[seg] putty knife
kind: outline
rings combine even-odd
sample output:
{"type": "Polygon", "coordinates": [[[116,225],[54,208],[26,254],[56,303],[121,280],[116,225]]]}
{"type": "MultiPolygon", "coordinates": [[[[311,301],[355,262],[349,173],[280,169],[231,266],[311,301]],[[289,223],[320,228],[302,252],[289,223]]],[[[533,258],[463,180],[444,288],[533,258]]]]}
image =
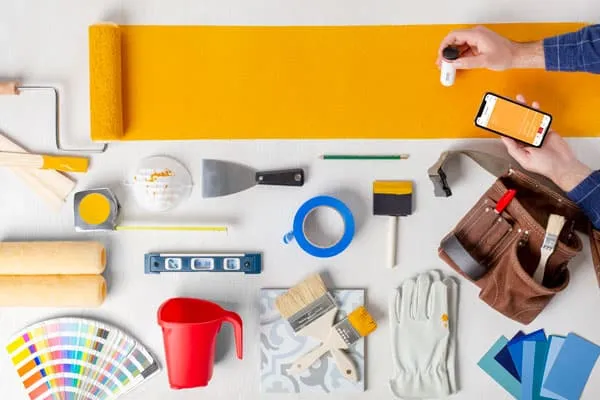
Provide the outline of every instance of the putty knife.
{"type": "Polygon", "coordinates": [[[304,182],[304,173],[303,169],[293,169],[270,171],[257,171],[247,166],[235,163],[218,160],[213,160],[205,159],[202,164],[203,168],[202,175],[202,196],[206,198],[223,196],[242,191],[257,185],[296,186],[303,186],[304,182]]]}

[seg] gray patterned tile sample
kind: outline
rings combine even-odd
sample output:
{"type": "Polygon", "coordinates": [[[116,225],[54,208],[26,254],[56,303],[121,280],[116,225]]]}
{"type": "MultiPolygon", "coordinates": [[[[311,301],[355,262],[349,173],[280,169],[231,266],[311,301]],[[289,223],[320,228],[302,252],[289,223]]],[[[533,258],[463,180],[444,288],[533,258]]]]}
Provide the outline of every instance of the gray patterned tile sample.
{"type": "MultiPolygon", "coordinates": [[[[344,378],[337,368],[329,354],[324,356],[307,370],[297,376],[287,375],[287,368],[299,357],[319,345],[318,340],[295,335],[288,323],[280,315],[275,307],[275,298],[286,291],[285,289],[262,289],[260,296],[260,352],[261,392],[266,393],[299,393],[303,392],[322,393],[347,393],[364,391],[364,339],[360,340],[349,349],[349,355],[357,366],[359,381],[355,383],[344,378]]],[[[364,290],[331,290],[340,307],[336,320],[343,319],[346,315],[359,306],[364,305],[364,290]]]]}

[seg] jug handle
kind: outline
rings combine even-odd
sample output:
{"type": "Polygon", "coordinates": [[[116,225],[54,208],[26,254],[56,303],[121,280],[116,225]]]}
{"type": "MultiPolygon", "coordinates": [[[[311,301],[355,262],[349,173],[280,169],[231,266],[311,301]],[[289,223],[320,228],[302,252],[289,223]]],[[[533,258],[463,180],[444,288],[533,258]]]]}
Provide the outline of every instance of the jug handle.
{"type": "Polygon", "coordinates": [[[228,311],[223,318],[224,321],[229,323],[233,326],[234,330],[235,339],[237,356],[239,359],[243,359],[243,322],[241,318],[238,314],[234,312],[228,311]]]}

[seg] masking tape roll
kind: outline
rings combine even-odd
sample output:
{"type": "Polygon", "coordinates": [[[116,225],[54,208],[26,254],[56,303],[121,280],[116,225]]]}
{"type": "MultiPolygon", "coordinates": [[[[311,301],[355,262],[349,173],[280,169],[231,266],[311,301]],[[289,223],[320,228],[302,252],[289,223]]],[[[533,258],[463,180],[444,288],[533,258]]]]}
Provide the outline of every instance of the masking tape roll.
{"type": "Polygon", "coordinates": [[[106,296],[106,282],[102,276],[98,275],[34,275],[32,276],[0,276],[0,307],[97,307],[102,304],[106,296]]]}
{"type": "Polygon", "coordinates": [[[122,80],[121,47],[121,33],[119,25],[108,23],[93,25],[89,27],[89,53],[90,85],[90,114],[92,138],[98,141],[105,141],[118,140],[123,136],[124,128],[123,121],[122,80]]]}
{"type": "Polygon", "coordinates": [[[98,242],[0,242],[0,275],[87,275],[100,274],[104,271],[106,263],[106,252],[104,246],[98,242]]]}
{"type": "Polygon", "coordinates": [[[348,206],[338,199],[330,196],[317,196],[305,202],[298,210],[294,218],[292,231],[288,232],[283,239],[284,243],[288,244],[295,239],[302,250],[315,257],[324,258],[332,257],[337,255],[346,249],[350,244],[354,236],[355,230],[355,222],[352,214],[348,206]],[[312,242],[307,236],[305,229],[305,220],[310,213],[320,207],[327,207],[331,208],[340,214],[344,224],[344,232],[341,237],[336,243],[329,247],[321,247],[312,242]]]}

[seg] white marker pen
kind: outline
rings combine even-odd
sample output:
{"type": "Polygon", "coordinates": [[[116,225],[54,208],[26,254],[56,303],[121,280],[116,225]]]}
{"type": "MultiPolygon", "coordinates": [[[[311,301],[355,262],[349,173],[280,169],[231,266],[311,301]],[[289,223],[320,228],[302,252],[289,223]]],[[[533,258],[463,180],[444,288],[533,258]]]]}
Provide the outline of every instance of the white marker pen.
{"type": "Polygon", "coordinates": [[[455,80],[456,74],[456,70],[452,63],[445,60],[455,60],[459,58],[460,53],[458,48],[452,46],[448,46],[442,51],[443,58],[441,62],[441,73],[440,80],[442,85],[448,87],[453,85],[455,80]]]}

